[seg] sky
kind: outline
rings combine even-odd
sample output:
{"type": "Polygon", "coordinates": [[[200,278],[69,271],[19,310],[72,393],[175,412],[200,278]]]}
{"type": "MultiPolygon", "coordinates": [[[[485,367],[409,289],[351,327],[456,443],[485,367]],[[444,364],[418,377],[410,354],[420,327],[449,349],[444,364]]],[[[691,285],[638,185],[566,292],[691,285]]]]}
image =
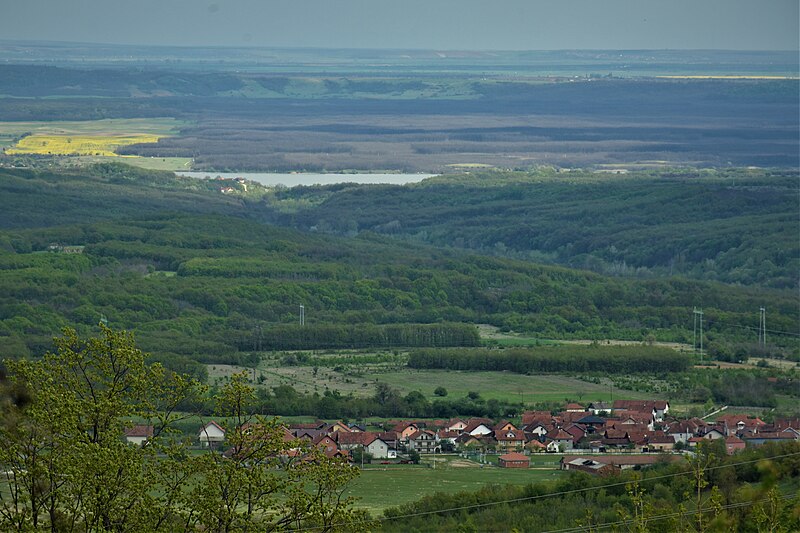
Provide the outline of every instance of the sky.
{"type": "Polygon", "coordinates": [[[0,7],[0,40],[37,40],[128,44],[342,48],[385,48],[467,50],[627,49],[688,49],[799,50],[799,0],[20,0],[1,0],[0,7]]]}

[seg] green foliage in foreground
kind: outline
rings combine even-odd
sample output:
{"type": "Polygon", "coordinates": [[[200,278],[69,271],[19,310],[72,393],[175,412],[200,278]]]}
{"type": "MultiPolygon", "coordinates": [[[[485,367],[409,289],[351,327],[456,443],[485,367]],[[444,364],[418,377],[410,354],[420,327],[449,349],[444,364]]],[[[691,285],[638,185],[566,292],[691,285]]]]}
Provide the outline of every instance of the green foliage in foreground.
{"type": "Polygon", "coordinates": [[[7,531],[269,531],[312,526],[324,531],[359,529],[359,516],[351,508],[352,501],[341,494],[358,471],[341,462],[327,459],[319,450],[308,448],[287,436],[276,421],[252,415],[253,392],[239,374],[221,389],[215,399],[216,415],[227,420],[226,457],[213,449],[200,454],[190,454],[186,444],[173,438],[170,432],[179,419],[175,411],[202,391],[197,383],[145,362],[144,354],[134,346],[132,336],[104,328],[101,337],[82,340],[70,329],[57,342],[58,350],[37,361],[6,361],[10,376],[3,393],[3,416],[0,428],[0,466],[5,474],[0,491],[0,529],[7,531]],[[153,426],[153,436],[142,446],[125,443],[123,433],[133,416],[153,426]]]}
{"type": "Polygon", "coordinates": [[[628,531],[643,532],[730,531],[747,532],[776,531],[787,532],[800,530],[800,445],[792,443],[753,449],[728,457],[718,441],[702,447],[697,455],[686,462],[672,466],[658,465],[650,470],[603,478],[577,472],[555,483],[530,485],[523,487],[493,485],[478,491],[449,495],[441,493],[386,511],[379,524],[382,530],[391,532],[508,531],[628,531]]]}
{"type": "Polygon", "coordinates": [[[693,362],[690,355],[667,348],[648,346],[606,346],[598,345],[580,346],[571,345],[567,346],[545,346],[534,348],[498,349],[420,349],[411,351],[407,365],[414,368],[487,371],[510,371],[520,373],[545,372],[599,372],[611,374],[639,372],[680,372],[686,370],[693,362]]]}

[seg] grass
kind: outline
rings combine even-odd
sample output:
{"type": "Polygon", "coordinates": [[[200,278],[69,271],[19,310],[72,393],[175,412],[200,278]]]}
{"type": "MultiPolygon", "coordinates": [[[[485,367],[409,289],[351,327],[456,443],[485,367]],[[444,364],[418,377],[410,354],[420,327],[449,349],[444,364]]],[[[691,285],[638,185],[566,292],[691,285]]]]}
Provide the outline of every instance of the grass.
{"type": "MultiPolygon", "coordinates": [[[[484,372],[410,369],[400,364],[369,364],[348,366],[338,371],[330,367],[319,367],[315,373],[312,366],[282,366],[275,360],[262,361],[256,373],[264,378],[262,383],[255,386],[270,388],[280,385],[290,385],[302,393],[324,392],[325,388],[360,397],[373,396],[376,382],[386,382],[404,395],[417,389],[430,399],[436,398],[432,392],[441,385],[448,390],[448,398],[465,397],[470,391],[478,391],[485,400],[494,399],[512,402],[522,402],[527,405],[543,402],[564,402],[567,397],[574,402],[611,401],[612,393],[608,385],[591,383],[568,375],[556,374],[525,375],[508,372],[484,372]]],[[[210,383],[246,369],[238,366],[216,364],[207,366],[210,383]]],[[[660,397],[656,394],[614,388],[613,399],[650,399],[660,397]]]]}
{"type": "MultiPolygon", "coordinates": [[[[438,462],[436,470],[427,465],[413,466],[371,465],[363,470],[360,477],[350,484],[347,495],[359,498],[356,507],[369,510],[375,516],[387,508],[415,501],[425,496],[440,492],[452,494],[462,491],[475,491],[488,484],[504,484],[523,485],[556,479],[563,474],[556,465],[541,469],[536,467],[529,469],[503,469],[492,466],[481,467],[476,463],[463,460],[458,461],[448,460],[438,462]],[[453,463],[465,465],[471,462],[471,466],[452,466],[453,463]]],[[[548,456],[548,460],[557,462],[560,457],[548,456]]]]}

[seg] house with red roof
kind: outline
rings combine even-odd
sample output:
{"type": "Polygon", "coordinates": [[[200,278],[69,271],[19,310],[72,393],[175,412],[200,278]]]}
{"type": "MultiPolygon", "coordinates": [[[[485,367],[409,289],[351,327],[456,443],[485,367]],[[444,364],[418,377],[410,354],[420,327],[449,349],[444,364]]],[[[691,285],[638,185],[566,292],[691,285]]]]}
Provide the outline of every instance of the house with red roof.
{"type": "Polygon", "coordinates": [[[500,456],[498,459],[498,466],[502,468],[529,468],[530,459],[526,456],[520,453],[512,452],[500,456]]]}
{"type": "Polygon", "coordinates": [[[126,442],[140,446],[144,445],[146,441],[152,438],[154,433],[154,429],[152,425],[135,425],[125,430],[124,434],[126,442]]]}

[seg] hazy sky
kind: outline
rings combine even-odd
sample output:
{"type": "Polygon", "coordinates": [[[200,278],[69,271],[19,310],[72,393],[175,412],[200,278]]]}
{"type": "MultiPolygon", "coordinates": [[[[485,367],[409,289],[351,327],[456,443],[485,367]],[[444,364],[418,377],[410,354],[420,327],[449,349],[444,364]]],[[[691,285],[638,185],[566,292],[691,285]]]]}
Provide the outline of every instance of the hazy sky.
{"type": "Polygon", "coordinates": [[[0,1],[0,39],[180,45],[204,45],[354,48],[402,48],[528,50],[549,49],[688,49],[798,50],[799,0],[17,0],[0,1]]]}

